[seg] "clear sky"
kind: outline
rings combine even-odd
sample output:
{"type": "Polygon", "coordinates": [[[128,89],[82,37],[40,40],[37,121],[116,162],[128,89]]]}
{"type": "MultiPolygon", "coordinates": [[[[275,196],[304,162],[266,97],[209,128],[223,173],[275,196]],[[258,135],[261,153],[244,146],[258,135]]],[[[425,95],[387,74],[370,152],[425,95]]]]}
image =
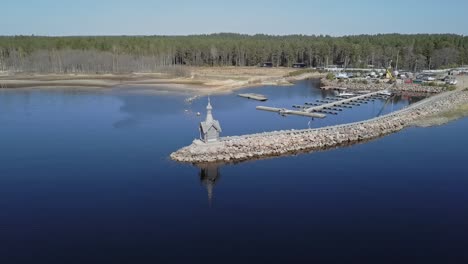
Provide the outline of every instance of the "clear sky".
{"type": "Polygon", "coordinates": [[[76,35],[179,35],[229,32],[253,34],[260,33],[277,35],[292,34],[316,34],[343,35],[389,33],[452,33],[468,35],[468,0],[373,0],[239,0],[232,1],[214,0],[42,0],[2,0],[0,7],[0,35],[45,35],[49,36],[76,35]]]}

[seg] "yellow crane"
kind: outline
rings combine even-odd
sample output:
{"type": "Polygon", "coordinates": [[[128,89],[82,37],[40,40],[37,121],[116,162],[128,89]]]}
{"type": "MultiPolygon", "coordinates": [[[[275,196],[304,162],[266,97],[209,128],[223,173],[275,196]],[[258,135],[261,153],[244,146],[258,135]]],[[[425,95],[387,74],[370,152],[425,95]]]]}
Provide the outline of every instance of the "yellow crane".
{"type": "Polygon", "coordinates": [[[390,64],[387,68],[386,71],[386,78],[390,79],[391,84],[392,83],[396,81],[396,77],[393,75],[392,70],[391,61],[390,64]]]}

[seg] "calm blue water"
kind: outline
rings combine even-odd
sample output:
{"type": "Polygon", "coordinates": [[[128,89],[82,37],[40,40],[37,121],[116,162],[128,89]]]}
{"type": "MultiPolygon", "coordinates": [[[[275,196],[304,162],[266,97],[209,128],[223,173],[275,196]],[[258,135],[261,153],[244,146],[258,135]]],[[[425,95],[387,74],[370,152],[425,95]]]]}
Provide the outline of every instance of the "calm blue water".
{"type": "MultiPolygon", "coordinates": [[[[190,104],[183,102],[190,94],[172,95],[120,88],[111,90],[35,89],[0,90],[0,263],[258,263],[313,262],[434,263],[465,263],[468,259],[466,248],[468,241],[468,168],[465,163],[468,156],[467,118],[443,126],[423,129],[413,128],[364,144],[324,152],[227,165],[200,168],[169,161],[168,154],[189,143],[198,135],[197,126],[202,117],[196,117],[195,112],[203,113],[207,98],[201,98],[190,104]]],[[[291,128],[307,128],[310,119],[299,117],[282,117],[277,114],[257,111],[255,105],[288,107],[326,97],[316,86],[317,81],[303,81],[291,87],[267,87],[244,90],[266,94],[271,99],[264,103],[238,98],[235,94],[211,97],[215,118],[219,119],[226,135],[231,135],[291,128]]],[[[322,120],[314,120],[309,124],[313,127],[360,120],[398,109],[408,104],[408,100],[401,99],[393,104],[377,101],[322,120]]]]}

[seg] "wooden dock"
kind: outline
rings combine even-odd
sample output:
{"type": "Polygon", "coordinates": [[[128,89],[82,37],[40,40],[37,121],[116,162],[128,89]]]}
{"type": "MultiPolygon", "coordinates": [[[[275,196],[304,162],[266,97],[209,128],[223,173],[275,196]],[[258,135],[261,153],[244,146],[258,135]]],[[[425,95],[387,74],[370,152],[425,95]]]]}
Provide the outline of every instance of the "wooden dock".
{"type": "Polygon", "coordinates": [[[254,100],[261,101],[266,101],[269,99],[265,96],[260,94],[250,93],[245,93],[243,94],[238,94],[239,97],[241,97],[254,100]]]}

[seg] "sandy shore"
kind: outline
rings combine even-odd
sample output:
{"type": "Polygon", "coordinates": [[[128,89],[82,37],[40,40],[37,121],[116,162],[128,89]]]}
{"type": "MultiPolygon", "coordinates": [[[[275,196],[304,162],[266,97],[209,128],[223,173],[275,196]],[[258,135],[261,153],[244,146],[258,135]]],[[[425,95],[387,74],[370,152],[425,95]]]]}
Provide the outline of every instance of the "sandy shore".
{"type": "Polygon", "coordinates": [[[168,74],[160,73],[140,73],[118,74],[28,74],[24,73],[10,74],[3,73],[0,77],[0,88],[25,88],[48,87],[87,87],[108,88],[120,86],[135,87],[143,87],[157,90],[161,89],[177,91],[186,91],[201,95],[223,93],[228,93],[241,88],[265,85],[289,85],[294,81],[302,79],[324,77],[320,74],[316,73],[306,73],[292,77],[287,77],[296,69],[286,68],[233,67],[188,67],[189,76],[183,77],[175,77],[168,74]]]}

